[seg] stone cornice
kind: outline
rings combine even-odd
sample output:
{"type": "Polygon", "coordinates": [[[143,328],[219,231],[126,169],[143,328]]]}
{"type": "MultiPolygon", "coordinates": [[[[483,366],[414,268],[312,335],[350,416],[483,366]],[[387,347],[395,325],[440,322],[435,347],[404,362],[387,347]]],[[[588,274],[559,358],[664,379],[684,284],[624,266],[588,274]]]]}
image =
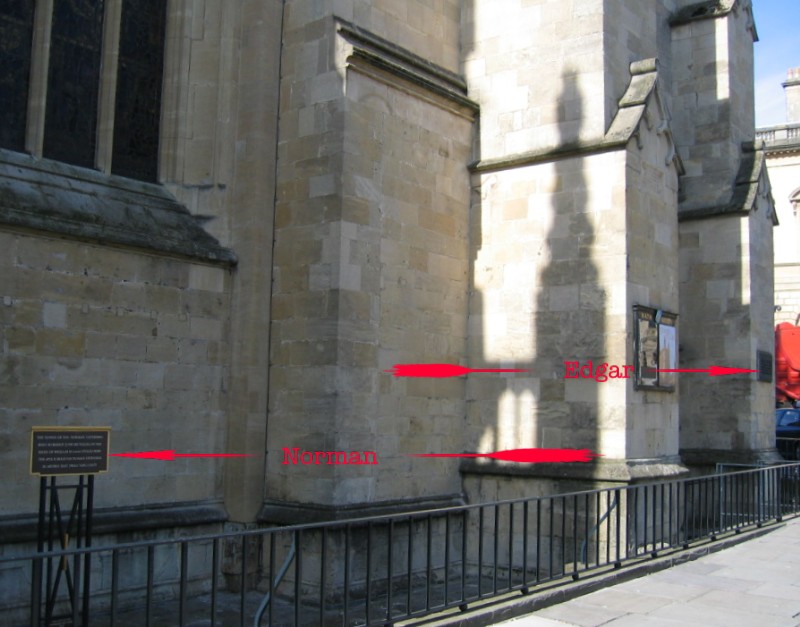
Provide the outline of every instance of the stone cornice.
{"type": "Polygon", "coordinates": [[[787,139],[785,140],[781,140],[765,141],[763,148],[768,156],[775,155],[783,155],[800,154],[800,139],[787,139]]]}
{"type": "Polygon", "coordinates": [[[722,18],[742,8],[746,11],[749,22],[748,26],[754,41],[759,41],[752,11],[752,5],[750,0],[705,0],[682,8],[675,12],[669,22],[671,27],[676,27],[699,21],[722,18]]]}
{"type": "Polygon", "coordinates": [[[483,475],[522,476],[534,478],[583,481],[599,481],[624,484],[636,482],[642,482],[678,476],[688,472],[678,456],[657,459],[617,460],[601,458],[588,463],[568,464],[549,463],[533,464],[520,464],[490,460],[469,459],[462,461],[460,471],[466,475],[483,475]]]}
{"type": "Polygon", "coordinates": [[[604,137],[598,141],[578,142],[491,159],[481,160],[470,165],[471,171],[481,173],[521,167],[576,157],[586,156],[624,149],[632,138],[637,138],[637,145],[641,146],[641,126],[644,121],[648,129],[656,128],[656,133],[665,135],[670,147],[665,161],[665,165],[674,164],[679,174],[684,172],[682,162],[677,154],[669,123],[669,114],[659,94],[657,77],[658,65],[655,58],[630,63],[631,80],[627,90],[619,102],[619,107],[616,115],[604,137]]]}
{"type": "Polygon", "coordinates": [[[351,47],[347,52],[348,66],[385,83],[395,88],[399,87],[398,79],[413,90],[416,95],[432,95],[456,106],[455,112],[472,117],[479,111],[479,105],[467,97],[467,85],[464,78],[366,30],[340,18],[335,18],[337,33],[351,47]]]}
{"type": "Polygon", "coordinates": [[[679,175],[684,173],[684,168],[676,148],[670,125],[670,115],[661,96],[658,80],[658,59],[652,58],[630,63],[631,80],[624,96],[620,99],[617,113],[606,135],[606,139],[610,141],[616,138],[626,142],[634,136],[641,149],[641,134],[643,121],[649,130],[655,126],[657,134],[664,135],[669,145],[669,149],[665,161],[665,165],[674,164],[679,175]]]}
{"type": "Polygon", "coordinates": [[[472,163],[469,167],[472,172],[482,173],[503,170],[572,158],[593,155],[623,149],[628,142],[619,140],[609,141],[603,140],[596,142],[579,142],[562,145],[558,147],[513,154],[506,157],[482,160],[472,163]]]}
{"type": "Polygon", "coordinates": [[[736,0],[705,0],[684,7],[675,12],[670,19],[670,26],[678,26],[692,22],[718,18],[727,16],[732,10],[736,0]]]}
{"type": "Polygon", "coordinates": [[[129,247],[221,265],[234,265],[237,261],[236,254],[224,247],[201,226],[202,219],[194,216],[160,185],[142,182],[46,159],[38,159],[26,154],[0,149],[0,227],[46,232],[85,241],[129,247]]]}
{"type": "Polygon", "coordinates": [[[742,157],[730,200],[727,204],[695,208],[679,211],[678,216],[679,221],[684,221],[713,218],[723,216],[741,216],[750,214],[757,209],[757,199],[759,195],[768,195],[772,208],[771,219],[774,226],[778,223],[771,196],[766,168],[766,156],[764,150],[758,149],[751,143],[745,143],[742,147],[742,157]]]}

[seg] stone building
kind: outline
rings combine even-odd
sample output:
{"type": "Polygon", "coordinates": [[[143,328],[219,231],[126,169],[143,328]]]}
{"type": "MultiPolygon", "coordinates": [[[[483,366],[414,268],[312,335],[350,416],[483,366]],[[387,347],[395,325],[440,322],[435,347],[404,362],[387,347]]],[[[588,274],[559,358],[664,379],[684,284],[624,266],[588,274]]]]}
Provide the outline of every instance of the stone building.
{"type": "Polygon", "coordinates": [[[775,305],[780,308],[775,312],[775,323],[788,322],[796,324],[800,315],[800,254],[796,248],[800,231],[798,212],[800,208],[800,68],[790,68],[784,86],[786,101],[786,124],[758,129],[756,135],[758,142],[763,140],[777,214],[780,223],[774,234],[775,264],[775,305]]]}
{"type": "Polygon", "coordinates": [[[158,461],[115,458],[97,482],[97,533],[171,533],[184,527],[214,529],[370,514],[561,490],[567,485],[603,485],[680,474],[689,463],[770,458],[773,443],[772,386],[750,375],[716,379],[656,375],[657,346],[680,367],[757,366],[757,351],[772,351],[772,228],[775,220],[762,153],[754,149],[752,44],[756,37],[750,0],[241,0],[169,0],[123,0],[52,2],[41,0],[2,9],[2,148],[0,152],[0,267],[2,366],[0,371],[1,535],[6,543],[32,540],[37,482],[28,472],[29,430],[36,425],[109,425],[113,451],[233,452],[252,455],[244,459],[158,461]],[[604,456],[594,463],[530,466],[412,458],[411,453],[479,451],[526,447],[588,448],[604,456]],[[385,371],[405,362],[527,369],[522,373],[431,379],[395,377],[385,371]],[[375,452],[379,464],[290,464],[283,450],[375,452]],[[640,364],[628,378],[567,378],[567,361],[589,366],[640,364]]]}

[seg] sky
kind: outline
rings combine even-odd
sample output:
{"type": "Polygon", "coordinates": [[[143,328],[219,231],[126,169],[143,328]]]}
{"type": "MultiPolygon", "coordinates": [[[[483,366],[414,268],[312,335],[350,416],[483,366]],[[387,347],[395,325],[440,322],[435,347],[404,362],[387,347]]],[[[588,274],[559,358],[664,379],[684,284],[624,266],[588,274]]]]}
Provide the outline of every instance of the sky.
{"type": "Polygon", "coordinates": [[[785,101],[782,83],[786,81],[787,70],[792,67],[800,67],[800,0],[752,0],[754,15],[759,41],[754,44],[755,56],[755,93],[756,127],[786,124],[785,101]]]}

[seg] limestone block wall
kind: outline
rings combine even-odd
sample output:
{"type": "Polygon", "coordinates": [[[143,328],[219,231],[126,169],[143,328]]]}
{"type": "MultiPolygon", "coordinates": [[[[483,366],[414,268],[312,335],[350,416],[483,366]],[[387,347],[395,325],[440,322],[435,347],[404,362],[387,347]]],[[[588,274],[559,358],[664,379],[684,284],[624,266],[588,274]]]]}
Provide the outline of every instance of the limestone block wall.
{"type": "Polygon", "coordinates": [[[168,7],[167,36],[163,94],[164,112],[160,142],[160,180],[166,183],[179,200],[196,213],[215,218],[209,225],[215,236],[228,241],[231,215],[226,211],[227,189],[231,184],[234,168],[234,143],[230,141],[235,130],[237,68],[234,51],[241,41],[237,32],[240,17],[230,3],[213,0],[202,0],[196,3],[174,2],[168,7]]]}
{"type": "MultiPolygon", "coordinates": [[[[671,161],[674,145],[655,117],[641,123],[638,137],[628,145],[626,163],[626,217],[627,283],[626,308],[629,317],[634,306],[640,305],[674,313],[679,312],[679,276],[677,202],[678,186],[678,166],[671,161]]],[[[671,391],[634,390],[632,382],[627,381],[624,389],[627,421],[625,434],[618,435],[625,443],[625,458],[647,460],[659,459],[673,464],[679,458],[679,398],[683,394],[682,381],[671,391]]],[[[628,363],[635,363],[633,326],[628,316],[625,336],[616,336],[627,348],[628,363]]],[[[693,323],[679,318],[677,324],[679,344],[684,327],[693,323]]],[[[656,103],[651,101],[651,110],[655,113],[656,103]]]]}
{"type": "Polygon", "coordinates": [[[465,352],[468,206],[469,187],[466,166],[470,159],[473,111],[463,96],[452,95],[458,81],[442,67],[432,72],[409,51],[387,42],[368,29],[372,26],[325,18],[303,25],[298,14],[287,15],[286,65],[283,76],[274,265],[268,473],[265,519],[288,516],[300,506],[325,510],[449,497],[460,492],[455,466],[410,459],[406,454],[456,446],[463,418],[463,380],[399,380],[384,372],[395,364],[462,360],[465,352]],[[379,464],[370,466],[285,465],[283,448],[307,450],[375,451],[379,464]],[[421,76],[419,83],[407,80],[370,62],[366,49],[421,76]],[[295,62],[310,49],[318,64],[295,62]]]}
{"type": "Polygon", "coordinates": [[[220,0],[184,1],[169,4],[163,100],[164,108],[160,149],[160,180],[194,214],[205,218],[205,228],[238,255],[239,262],[231,280],[230,345],[231,380],[227,393],[226,427],[229,451],[252,455],[246,460],[240,460],[226,477],[226,507],[233,521],[254,521],[263,495],[266,430],[270,294],[275,188],[279,72],[284,2],[249,0],[237,4],[220,0]]]}
{"type": "MultiPolygon", "coordinates": [[[[549,148],[571,142],[596,140],[604,134],[611,115],[606,106],[607,87],[605,83],[604,30],[604,0],[582,0],[578,2],[556,2],[549,0],[471,0],[463,4],[463,68],[469,82],[471,97],[481,103],[480,138],[480,153],[482,160],[549,148]],[[571,91],[563,92],[566,75],[574,79],[571,91]]],[[[619,98],[619,92],[609,97],[619,98]]]]}
{"type": "MultiPolygon", "coordinates": [[[[588,448],[604,455],[603,463],[622,460],[676,460],[678,453],[678,392],[636,392],[633,377],[605,380],[566,378],[565,361],[623,366],[634,363],[632,311],[635,304],[678,312],[677,214],[677,170],[667,161],[672,145],[653,125],[625,149],[609,153],[481,174],[474,198],[474,291],[470,307],[470,353],[474,367],[530,368],[532,373],[486,378],[478,374],[468,377],[468,448],[486,452],[519,447],[588,448]]],[[[617,471],[599,469],[597,475],[622,477],[617,471]]]]}
{"type": "Polygon", "coordinates": [[[655,8],[632,2],[508,2],[499,10],[496,2],[473,2],[465,9],[465,69],[471,92],[481,105],[479,159],[473,185],[474,292],[470,304],[470,356],[474,366],[531,367],[532,374],[489,379],[470,375],[468,387],[469,446],[485,451],[528,446],[591,448],[622,464],[587,470],[584,475],[628,480],[633,476],[622,459],[677,460],[677,394],[635,392],[632,380],[565,379],[565,361],[633,364],[632,307],[637,304],[677,311],[677,175],[668,117],[671,68],[633,67],[630,62],[656,56],[669,67],[672,51],[668,20],[675,3],[662,2],[655,8]],[[666,96],[646,100],[656,81],[666,96]]]}
{"type": "MultiPolygon", "coordinates": [[[[676,116],[675,138],[687,172],[681,181],[680,209],[681,321],[681,367],[698,368],[715,364],[755,368],[757,350],[773,354],[772,270],[767,256],[772,254],[772,229],[774,217],[767,178],[763,171],[763,155],[752,150],[753,125],[752,44],[755,34],[750,3],[745,1],[706,7],[689,7],[673,25],[674,92],[676,116]]],[[[711,382],[683,376],[681,383],[681,448],[683,458],[691,464],[713,461],[769,459],[771,422],[765,417],[772,412],[771,385],[757,382],[755,375],[744,375],[711,382]]]]}
{"type": "MultiPolygon", "coordinates": [[[[15,243],[7,250],[2,279],[11,283],[4,312],[11,317],[5,336],[16,338],[8,347],[8,364],[23,359],[26,364],[21,384],[44,399],[59,398],[34,413],[39,424],[111,424],[114,449],[142,450],[158,447],[199,452],[233,452],[253,455],[224,469],[224,464],[148,463],[115,460],[111,468],[126,469],[120,488],[98,494],[98,505],[133,507],[149,503],[179,504],[201,498],[223,503],[232,522],[253,522],[263,497],[266,424],[272,239],[282,2],[254,0],[234,3],[215,0],[169,2],[158,179],[240,262],[230,270],[162,255],[155,249],[145,253],[119,249],[102,240],[92,244],[3,233],[15,243]],[[37,301],[22,301],[28,312],[18,317],[16,289],[55,285],[37,301]],[[72,346],[64,356],[42,339],[50,335],[72,346]]],[[[28,411],[39,406],[15,393],[8,411],[28,411]]],[[[107,204],[100,198],[85,210],[102,216],[107,204]]],[[[33,513],[28,494],[15,512],[33,513]]],[[[27,443],[17,453],[27,457],[27,443]]],[[[216,521],[226,514],[219,506],[216,521]]]]}
{"type": "MultiPolygon", "coordinates": [[[[746,240],[748,251],[743,260],[750,275],[750,316],[752,328],[751,337],[751,352],[762,351],[774,357],[774,290],[775,278],[773,233],[775,229],[774,210],[769,191],[769,183],[765,181],[752,213],[746,240]]],[[[773,365],[773,376],[771,381],[752,383],[749,392],[752,403],[751,415],[738,425],[742,440],[757,449],[771,449],[774,444],[774,408],[775,398],[773,365]]]]}
{"type": "MultiPolygon", "coordinates": [[[[228,392],[227,446],[230,452],[247,453],[252,456],[227,467],[225,473],[225,505],[231,520],[245,523],[255,520],[264,492],[269,349],[270,341],[269,331],[276,188],[276,156],[281,28],[283,3],[248,0],[240,4],[232,42],[223,34],[222,43],[238,46],[238,53],[232,56],[238,63],[235,89],[231,95],[224,67],[220,70],[222,95],[230,99],[233,119],[226,128],[227,151],[231,152],[232,169],[224,207],[231,223],[229,239],[220,238],[236,251],[239,261],[233,277],[230,317],[230,386],[228,392]]],[[[228,49],[221,52],[220,60],[227,62],[232,51],[228,49]]],[[[231,3],[222,1],[223,11],[229,12],[231,3]]],[[[220,123],[228,123],[223,110],[220,123]]]]}
{"type": "Polygon", "coordinates": [[[733,5],[732,16],[728,23],[727,32],[729,53],[727,59],[729,66],[727,73],[722,72],[718,80],[719,86],[727,91],[730,108],[730,141],[733,146],[753,140],[755,125],[754,64],[753,46],[749,42],[758,42],[755,22],[752,10],[752,0],[740,0],[733,5]]]}
{"type": "MultiPolygon", "coordinates": [[[[216,451],[225,448],[225,395],[229,346],[227,313],[230,305],[230,274],[223,268],[45,237],[0,232],[0,313],[3,354],[0,394],[1,465],[5,483],[0,502],[4,514],[28,514],[38,510],[38,478],[29,475],[30,427],[35,426],[111,426],[111,447],[115,452],[166,449],[190,452],[216,451]]],[[[99,508],[121,506],[221,500],[221,464],[208,460],[183,460],[164,462],[111,458],[109,472],[96,478],[95,506],[99,508]]]]}
{"type": "MultiPolygon", "coordinates": [[[[433,2],[426,0],[408,0],[402,3],[391,0],[293,0],[286,3],[286,32],[288,36],[287,45],[300,43],[293,37],[296,29],[305,30],[305,24],[320,29],[320,20],[333,16],[349,21],[439,66],[451,71],[459,71],[459,32],[461,4],[458,0],[440,0],[433,2]]],[[[318,63],[325,64],[325,52],[321,57],[314,39],[308,38],[303,47],[303,56],[288,54],[283,58],[290,64],[286,67],[292,75],[301,64],[312,70],[318,63]]]]}
{"type": "Polygon", "coordinates": [[[600,406],[599,397],[608,386],[617,388],[617,382],[565,381],[565,360],[626,362],[624,340],[607,345],[615,330],[624,338],[627,315],[625,308],[625,259],[624,158],[613,153],[482,174],[474,205],[474,291],[470,306],[470,354],[473,367],[530,368],[531,373],[487,377],[473,374],[468,379],[468,414],[470,448],[485,452],[510,448],[539,447],[599,449],[598,413],[620,414],[624,423],[624,394],[619,397],[620,407],[600,406]]]}
{"type": "Polygon", "coordinates": [[[740,159],[742,142],[752,141],[754,133],[753,76],[753,51],[749,41],[753,41],[755,33],[749,2],[731,2],[731,9],[718,12],[697,8],[672,25],[673,89],[675,121],[674,132],[686,173],[681,182],[681,210],[727,203],[740,159]]]}
{"type": "MultiPolygon", "coordinates": [[[[772,250],[771,232],[773,225],[768,201],[762,199],[757,210],[750,215],[681,222],[681,318],[694,322],[683,326],[681,341],[681,367],[707,367],[714,364],[757,369],[756,350],[774,353],[774,337],[771,323],[773,270],[769,261],[772,250]]],[[[711,382],[688,378],[682,379],[681,430],[681,450],[689,463],[711,458],[717,461],[754,459],[766,455],[774,443],[774,385],[770,382],[758,382],[754,374],[733,376],[711,382]]]]}
{"type": "Polygon", "coordinates": [[[659,66],[659,82],[662,86],[661,95],[668,110],[672,111],[671,87],[673,67],[671,34],[669,24],[669,19],[676,9],[677,0],[659,0],[655,2],[642,2],[634,0],[610,0],[605,3],[603,14],[605,34],[606,82],[608,86],[606,92],[606,126],[610,125],[617,110],[619,95],[624,93],[630,80],[629,63],[649,58],[657,58],[659,66]]]}
{"type": "MultiPolygon", "coordinates": [[[[684,325],[681,336],[681,367],[710,360],[715,364],[746,367],[750,363],[749,346],[745,352],[742,346],[726,341],[728,337],[748,332],[747,310],[742,303],[744,298],[742,280],[746,277],[740,260],[742,231],[746,226],[746,218],[731,218],[724,221],[702,221],[682,222],[680,226],[681,250],[681,320],[697,320],[699,323],[684,325]]],[[[731,416],[749,414],[750,407],[741,407],[740,398],[746,394],[749,383],[741,378],[710,382],[699,382],[684,376],[681,383],[685,401],[681,417],[682,421],[681,439],[682,447],[717,449],[733,449],[732,430],[725,427],[731,416]],[[706,414],[716,408],[725,408],[717,412],[718,419],[692,422],[692,416],[706,414]]]]}

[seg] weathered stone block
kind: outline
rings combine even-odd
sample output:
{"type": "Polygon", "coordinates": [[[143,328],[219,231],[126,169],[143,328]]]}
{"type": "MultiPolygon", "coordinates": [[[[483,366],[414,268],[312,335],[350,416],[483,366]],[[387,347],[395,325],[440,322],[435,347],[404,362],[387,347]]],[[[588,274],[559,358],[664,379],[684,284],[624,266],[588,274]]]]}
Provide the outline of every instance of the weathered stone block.
{"type": "Polygon", "coordinates": [[[5,338],[9,352],[18,352],[29,353],[36,349],[36,333],[33,328],[25,327],[12,327],[5,330],[5,338]]]}
{"type": "Polygon", "coordinates": [[[86,336],[82,333],[75,333],[45,329],[40,329],[36,335],[36,352],[39,354],[66,357],[74,357],[83,356],[85,350],[86,336]]]}

